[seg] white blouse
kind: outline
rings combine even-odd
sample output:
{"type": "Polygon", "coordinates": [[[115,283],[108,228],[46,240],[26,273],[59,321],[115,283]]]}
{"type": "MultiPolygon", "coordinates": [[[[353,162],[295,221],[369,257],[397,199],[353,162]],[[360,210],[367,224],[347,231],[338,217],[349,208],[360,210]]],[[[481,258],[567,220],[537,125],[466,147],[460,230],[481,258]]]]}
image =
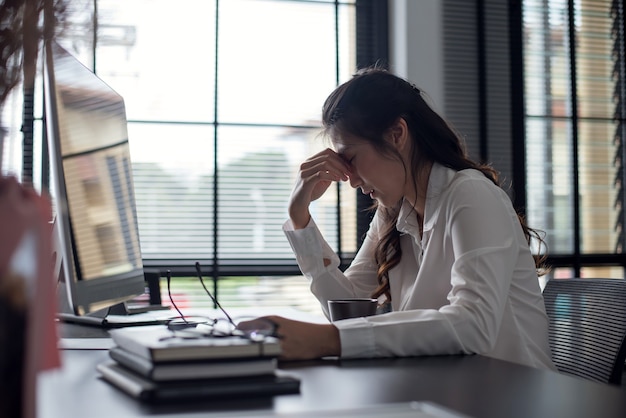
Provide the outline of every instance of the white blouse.
{"type": "MultiPolygon", "coordinates": [[[[422,236],[411,206],[405,202],[401,209],[397,227],[401,234],[402,260],[389,273],[392,312],[363,318],[348,319],[334,322],[340,333],[341,356],[346,358],[454,354],[480,354],[531,366],[553,369],[548,340],[548,321],[533,259],[515,211],[507,194],[478,171],[470,169],[457,172],[434,163],[429,179],[422,236]]],[[[285,223],[284,230],[295,254],[301,271],[310,281],[311,290],[318,299],[328,318],[328,299],[351,297],[369,297],[377,285],[374,251],[382,223],[375,214],[363,244],[351,265],[344,273],[339,269],[339,258],[324,239],[313,220],[305,229],[294,230],[289,220],[285,223]],[[324,266],[324,258],[332,260],[328,266],[324,266]]]]}

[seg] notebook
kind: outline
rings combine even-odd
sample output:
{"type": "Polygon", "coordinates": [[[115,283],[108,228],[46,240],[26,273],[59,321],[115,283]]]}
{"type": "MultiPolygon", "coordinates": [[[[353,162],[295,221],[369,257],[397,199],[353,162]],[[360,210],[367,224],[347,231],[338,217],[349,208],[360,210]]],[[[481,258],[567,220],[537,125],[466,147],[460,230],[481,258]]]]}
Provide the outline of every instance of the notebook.
{"type": "Polygon", "coordinates": [[[272,337],[266,337],[261,340],[252,340],[236,336],[214,337],[208,337],[204,335],[202,330],[197,328],[173,332],[163,325],[146,326],[122,328],[110,330],[109,333],[115,344],[124,349],[147,359],[153,362],[202,360],[217,359],[275,357],[280,355],[281,351],[279,339],[272,337]]]}
{"type": "Polygon", "coordinates": [[[239,359],[191,361],[181,362],[167,362],[155,363],[143,357],[118,347],[114,347],[109,350],[109,356],[118,363],[138,374],[153,381],[166,381],[234,377],[273,374],[277,366],[277,358],[265,357],[239,359]]]}

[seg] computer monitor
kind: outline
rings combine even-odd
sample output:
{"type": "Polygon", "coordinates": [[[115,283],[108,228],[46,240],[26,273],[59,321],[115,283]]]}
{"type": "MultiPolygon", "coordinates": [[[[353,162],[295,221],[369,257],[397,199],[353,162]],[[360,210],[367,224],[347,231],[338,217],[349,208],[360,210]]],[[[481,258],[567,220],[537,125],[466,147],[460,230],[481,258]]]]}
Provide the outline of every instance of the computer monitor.
{"type": "Polygon", "coordinates": [[[45,118],[50,164],[51,193],[56,213],[54,228],[61,306],[65,305],[59,315],[61,319],[104,325],[113,306],[116,314],[130,313],[118,308],[126,306],[125,302],[144,293],[146,288],[137,221],[125,107],[123,98],[72,55],[55,42],[48,42],[45,47],[44,84],[45,118]]]}

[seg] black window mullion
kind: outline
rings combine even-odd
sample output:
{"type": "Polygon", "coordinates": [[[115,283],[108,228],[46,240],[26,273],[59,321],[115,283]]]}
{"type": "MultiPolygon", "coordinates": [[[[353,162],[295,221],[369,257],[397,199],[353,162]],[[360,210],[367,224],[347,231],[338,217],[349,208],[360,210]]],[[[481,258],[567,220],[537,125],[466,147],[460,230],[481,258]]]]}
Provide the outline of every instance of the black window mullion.
{"type": "MultiPolygon", "coordinates": [[[[543,28],[543,47],[546,52],[543,58],[543,62],[544,74],[553,74],[552,62],[554,51],[551,34],[549,13],[544,13],[542,20],[543,28]]],[[[545,94],[544,103],[545,109],[550,109],[545,118],[545,122],[543,127],[545,138],[554,138],[553,117],[552,110],[554,105],[552,94],[545,94]]],[[[546,164],[543,168],[543,176],[550,185],[555,183],[555,176],[553,164],[546,164]]],[[[546,207],[555,207],[556,202],[553,193],[548,190],[544,190],[543,201],[546,207]]],[[[550,141],[546,141],[542,151],[546,158],[546,161],[553,161],[552,145],[550,141]]],[[[554,212],[547,220],[547,224],[542,226],[550,230],[554,230],[556,223],[554,212]]],[[[544,92],[548,92],[552,91],[552,82],[551,77],[545,77],[543,85],[544,92]]],[[[543,4],[544,10],[549,10],[549,0],[544,0],[543,4]]]]}
{"type": "Polygon", "coordinates": [[[218,131],[218,98],[219,94],[218,89],[218,84],[219,76],[218,71],[219,67],[218,62],[219,56],[218,52],[219,44],[219,18],[220,0],[216,0],[215,7],[215,45],[214,47],[215,59],[214,98],[214,108],[213,123],[214,121],[213,140],[214,149],[213,156],[214,171],[213,180],[213,192],[214,196],[213,205],[213,247],[211,276],[213,285],[213,294],[215,298],[213,302],[214,308],[217,308],[217,301],[219,297],[218,292],[218,280],[220,272],[219,267],[219,254],[218,250],[219,240],[219,230],[218,226],[219,218],[219,207],[218,200],[219,196],[218,179],[219,175],[218,168],[218,142],[219,138],[218,131]]]}
{"type": "Polygon", "coordinates": [[[513,201],[516,211],[521,214],[525,214],[527,202],[526,191],[526,159],[525,138],[526,134],[525,121],[524,87],[523,26],[522,0],[510,0],[509,6],[510,47],[511,95],[511,107],[512,169],[513,176],[512,185],[514,192],[513,201]]]}
{"type": "Polygon", "coordinates": [[[613,0],[612,10],[614,14],[613,29],[613,34],[615,38],[613,51],[616,58],[614,76],[617,77],[616,88],[614,94],[614,98],[617,108],[614,117],[618,121],[615,136],[615,140],[618,145],[615,158],[615,163],[620,165],[616,175],[615,183],[619,188],[615,204],[619,209],[615,228],[619,229],[619,233],[616,244],[616,252],[623,253],[626,248],[626,233],[624,229],[626,226],[626,195],[625,191],[626,183],[626,171],[625,167],[626,159],[626,122],[626,51],[625,36],[624,31],[626,27],[626,17],[622,0],[613,0]]]}
{"type": "Polygon", "coordinates": [[[478,83],[479,125],[479,153],[480,159],[483,163],[488,161],[488,139],[489,135],[488,131],[487,114],[487,69],[486,46],[485,33],[486,29],[485,24],[485,7],[484,0],[477,0],[476,4],[477,26],[477,41],[478,63],[478,83]]]}
{"type": "MultiPolygon", "coordinates": [[[[341,218],[341,182],[336,182],[336,211],[337,221],[336,225],[337,245],[337,253],[340,259],[340,264],[344,265],[344,256],[342,248],[341,218]]],[[[340,52],[339,51],[339,1],[337,0],[335,2],[335,74],[336,84],[340,83],[339,82],[340,71],[339,56],[340,52]]]]}
{"type": "Polygon", "coordinates": [[[92,34],[92,67],[97,74],[96,69],[97,68],[96,63],[96,50],[98,42],[98,26],[99,22],[98,17],[98,0],[94,0],[93,5],[92,23],[93,27],[92,34]]]}
{"type": "Polygon", "coordinates": [[[573,199],[573,221],[574,261],[573,265],[575,277],[580,277],[581,262],[580,261],[581,247],[580,208],[579,167],[578,142],[579,138],[578,127],[579,122],[577,92],[576,39],[575,16],[574,0],[568,0],[568,31],[569,53],[570,77],[571,119],[572,139],[572,161],[573,177],[572,181],[573,199]]]}

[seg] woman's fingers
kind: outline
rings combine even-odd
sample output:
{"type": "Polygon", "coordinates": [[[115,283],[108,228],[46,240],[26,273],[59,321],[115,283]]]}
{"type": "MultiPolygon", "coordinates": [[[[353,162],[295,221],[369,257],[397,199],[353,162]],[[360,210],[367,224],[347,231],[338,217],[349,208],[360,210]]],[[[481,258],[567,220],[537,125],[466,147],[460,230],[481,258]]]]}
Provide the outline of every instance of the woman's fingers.
{"type": "Polygon", "coordinates": [[[275,325],[275,334],[280,340],[281,347],[282,351],[281,358],[287,360],[300,360],[313,359],[328,356],[338,356],[341,350],[340,345],[339,334],[337,328],[330,324],[321,324],[298,321],[289,319],[279,316],[269,316],[238,324],[243,329],[252,329],[257,325],[259,320],[263,320],[268,321],[275,325]]]}
{"type": "Polygon", "coordinates": [[[301,166],[298,180],[311,195],[311,201],[315,200],[323,194],[333,181],[347,181],[350,171],[349,165],[336,153],[330,149],[326,149],[306,160],[301,166]]]}
{"type": "Polygon", "coordinates": [[[347,181],[350,173],[350,166],[344,159],[331,149],[326,149],[306,160],[301,166],[301,172],[304,176],[309,177],[317,176],[326,180],[339,181],[347,181]]]}
{"type": "Polygon", "coordinates": [[[310,214],[308,209],[311,202],[320,198],[326,191],[334,181],[348,181],[349,166],[339,155],[330,149],[326,149],[316,154],[305,161],[301,164],[299,173],[291,197],[289,204],[289,215],[293,225],[297,229],[304,228],[308,223],[310,219],[310,214]]]}

